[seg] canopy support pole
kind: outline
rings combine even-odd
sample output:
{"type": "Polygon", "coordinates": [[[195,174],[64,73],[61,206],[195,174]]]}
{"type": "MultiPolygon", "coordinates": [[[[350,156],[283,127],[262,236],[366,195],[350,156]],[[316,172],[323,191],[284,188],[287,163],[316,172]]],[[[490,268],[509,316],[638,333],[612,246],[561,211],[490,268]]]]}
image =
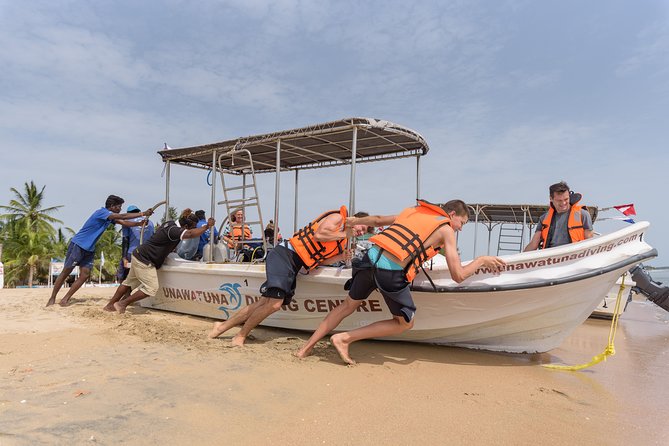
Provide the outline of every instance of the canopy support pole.
{"type": "Polygon", "coordinates": [[[170,194],[170,162],[169,159],[166,163],[165,173],[166,177],[165,194],[165,208],[163,220],[166,221],[168,220],[170,202],[169,198],[170,194]]]}
{"type": "Polygon", "coordinates": [[[420,197],[420,155],[416,157],[416,199],[418,200],[420,197]]]}
{"type": "Polygon", "coordinates": [[[356,169],[357,137],[357,128],[355,125],[353,128],[351,155],[350,188],[349,193],[349,206],[348,213],[352,216],[355,212],[355,173],[356,169]]]}
{"type": "MultiPolygon", "coordinates": [[[[215,219],[216,196],[215,191],[216,187],[217,157],[217,153],[215,149],[212,154],[211,186],[211,190],[210,217],[215,219]]],[[[215,230],[210,229],[209,245],[210,247],[208,255],[208,259],[205,259],[210,262],[214,260],[214,254],[215,230]]]]}
{"type": "MultiPolygon", "coordinates": [[[[273,245],[276,246],[279,224],[279,214],[280,182],[281,164],[280,166],[281,157],[280,153],[281,149],[281,140],[279,139],[276,144],[276,161],[275,194],[274,224],[275,231],[274,229],[273,245]]],[[[261,229],[264,231],[264,228],[261,229]]]]}
{"type": "MultiPolygon", "coordinates": [[[[297,232],[298,210],[298,191],[299,191],[298,187],[299,185],[298,180],[298,176],[299,170],[295,169],[295,181],[294,204],[294,214],[293,229],[293,233],[297,232]]],[[[278,226],[275,225],[275,232],[278,232],[278,226]]]]}

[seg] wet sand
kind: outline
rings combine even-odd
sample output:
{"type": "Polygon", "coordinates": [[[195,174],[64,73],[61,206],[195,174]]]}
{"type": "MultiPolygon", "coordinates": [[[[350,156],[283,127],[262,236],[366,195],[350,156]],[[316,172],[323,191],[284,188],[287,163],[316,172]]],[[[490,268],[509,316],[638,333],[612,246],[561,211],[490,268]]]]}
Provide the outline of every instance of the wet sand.
{"type": "Polygon", "coordinates": [[[353,344],[350,354],[360,365],[346,368],[333,348],[322,340],[312,357],[301,361],[291,356],[309,334],[282,330],[258,328],[244,349],[227,347],[236,330],[215,341],[206,338],[213,321],[130,306],[126,315],[109,314],[101,309],[113,292],[113,288],[88,288],[78,291],[74,306],[43,308],[50,290],[0,289],[0,445],[78,444],[127,445],[175,444],[344,445],[377,444],[448,444],[559,445],[563,444],[638,445],[667,445],[669,426],[664,412],[669,396],[666,376],[669,364],[669,314],[647,302],[633,302],[623,316],[616,339],[616,356],[581,372],[553,371],[540,366],[544,363],[580,364],[603,351],[607,341],[610,322],[589,319],[559,348],[542,355],[513,355],[418,344],[372,341],[353,344]]]}

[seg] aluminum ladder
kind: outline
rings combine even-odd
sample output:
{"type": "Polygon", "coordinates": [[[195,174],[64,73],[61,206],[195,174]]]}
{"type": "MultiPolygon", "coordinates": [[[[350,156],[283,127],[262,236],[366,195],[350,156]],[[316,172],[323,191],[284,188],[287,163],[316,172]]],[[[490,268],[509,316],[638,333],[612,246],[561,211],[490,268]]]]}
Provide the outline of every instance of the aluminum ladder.
{"type": "MultiPolygon", "coordinates": [[[[244,210],[245,218],[244,224],[251,226],[255,225],[259,225],[264,252],[263,256],[257,259],[253,258],[251,263],[264,260],[268,250],[268,245],[263,232],[265,228],[260,205],[258,192],[256,184],[256,176],[252,156],[249,150],[245,149],[234,149],[218,156],[217,163],[217,168],[220,175],[221,184],[224,196],[224,199],[218,202],[218,205],[224,205],[226,210],[226,217],[223,221],[221,229],[229,219],[232,212],[240,208],[244,210]],[[242,176],[242,186],[230,186],[226,185],[226,175],[242,176]],[[254,221],[246,221],[247,208],[253,208],[257,210],[258,220],[254,221]],[[234,172],[230,169],[224,167],[222,162],[230,160],[230,165],[234,166],[234,172]],[[250,182],[247,182],[247,176],[250,177],[250,182]]],[[[236,259],[241,248],[244,244],[244,231],[242,231],[242,239],[236,242],[236,246],[234,252],[236,259]]]]}

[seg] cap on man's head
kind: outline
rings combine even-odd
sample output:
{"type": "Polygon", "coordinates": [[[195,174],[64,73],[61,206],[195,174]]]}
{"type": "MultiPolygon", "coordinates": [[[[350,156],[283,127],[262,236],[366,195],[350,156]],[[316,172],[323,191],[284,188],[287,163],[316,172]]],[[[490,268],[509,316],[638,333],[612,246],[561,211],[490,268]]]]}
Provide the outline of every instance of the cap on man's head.
{"type": "Polygon", "coordinates": [[[137,206],[133,205],[129,205],[127,208],[127,212],[129,213],[134,212],[141,212],[141,211],[137,206]]]}

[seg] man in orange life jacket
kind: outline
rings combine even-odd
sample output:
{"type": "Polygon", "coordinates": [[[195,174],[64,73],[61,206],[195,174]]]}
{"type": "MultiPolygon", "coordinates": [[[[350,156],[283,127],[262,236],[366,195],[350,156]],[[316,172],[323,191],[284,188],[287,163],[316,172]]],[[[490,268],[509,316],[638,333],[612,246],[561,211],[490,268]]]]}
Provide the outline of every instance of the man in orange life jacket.
{"type": "Polygon", "coordinates": [[[336,328],[343,319],[357,310],[365,299],[376,289],[382,294],[393,318],[368,325],[354,330],[333,335],[331,339],[341,358],[348,364],[354,364],[348,353],[349,345],[353,342],[363,339],[397,335],[412,328],[416,309],[411,296],[410,283],[418,272],[425,261],[433,257],[443,247],[451,276],[458,284],[476,272],[477,268],[486,267],[498,273],[506,264],[498,257],[482,256],[463,266],[458,255],[455,235],[468,220],[468,208],[462,200],[451,200],[441,207],[419,199],[417,206],[405,209],[397,216],[354,218],[347,219],[347,225],[391,226],[369,239],[373,244],[361,262],[367,267],[354,268],[348,297],[328,314],[306,344],[295,355],[300,358],[308,357],[317,341],[336,328]]]}
{"type": "Polygon", "coordinates": [[[580,205],[581,194],[571,192],[568,185],[563,181],[549,186],[550,210],[540,217],[541,224],[537,225],[537,230],[524,251],[529,251],[554,247],[584,240],[593,237],[592,222],[591,217],[585,206],[580,205]]]}
{"type": "MultiPolygon", "coordinates": [[[[345,230],[347,214],[346,206],[342,206],[338,211],[334,210],[324,213],[298,232],[285,244],[280,244],[269,252],[266,262],[266,274],[267,280],[261,287],[262,298],[256,302],[241,309],[226,321],[216,323],[209,334],[209,338],[216,338],[234,326],[243,324],[241,331],[232,338],[232,345],[242,346],[250,332],[267,317],[280,309],[282,305],[289,305],[295,292],[297,274],[301,268],[310,270],[322,265],[335,263],[351,257],[346,248],[348,238],[354,235],[363,235],[367,230],[367,226],[358,224],[351,225],[345,230]]],[[[361,212],[354,215],[361,217],[369,215],[361,212]]]]}

